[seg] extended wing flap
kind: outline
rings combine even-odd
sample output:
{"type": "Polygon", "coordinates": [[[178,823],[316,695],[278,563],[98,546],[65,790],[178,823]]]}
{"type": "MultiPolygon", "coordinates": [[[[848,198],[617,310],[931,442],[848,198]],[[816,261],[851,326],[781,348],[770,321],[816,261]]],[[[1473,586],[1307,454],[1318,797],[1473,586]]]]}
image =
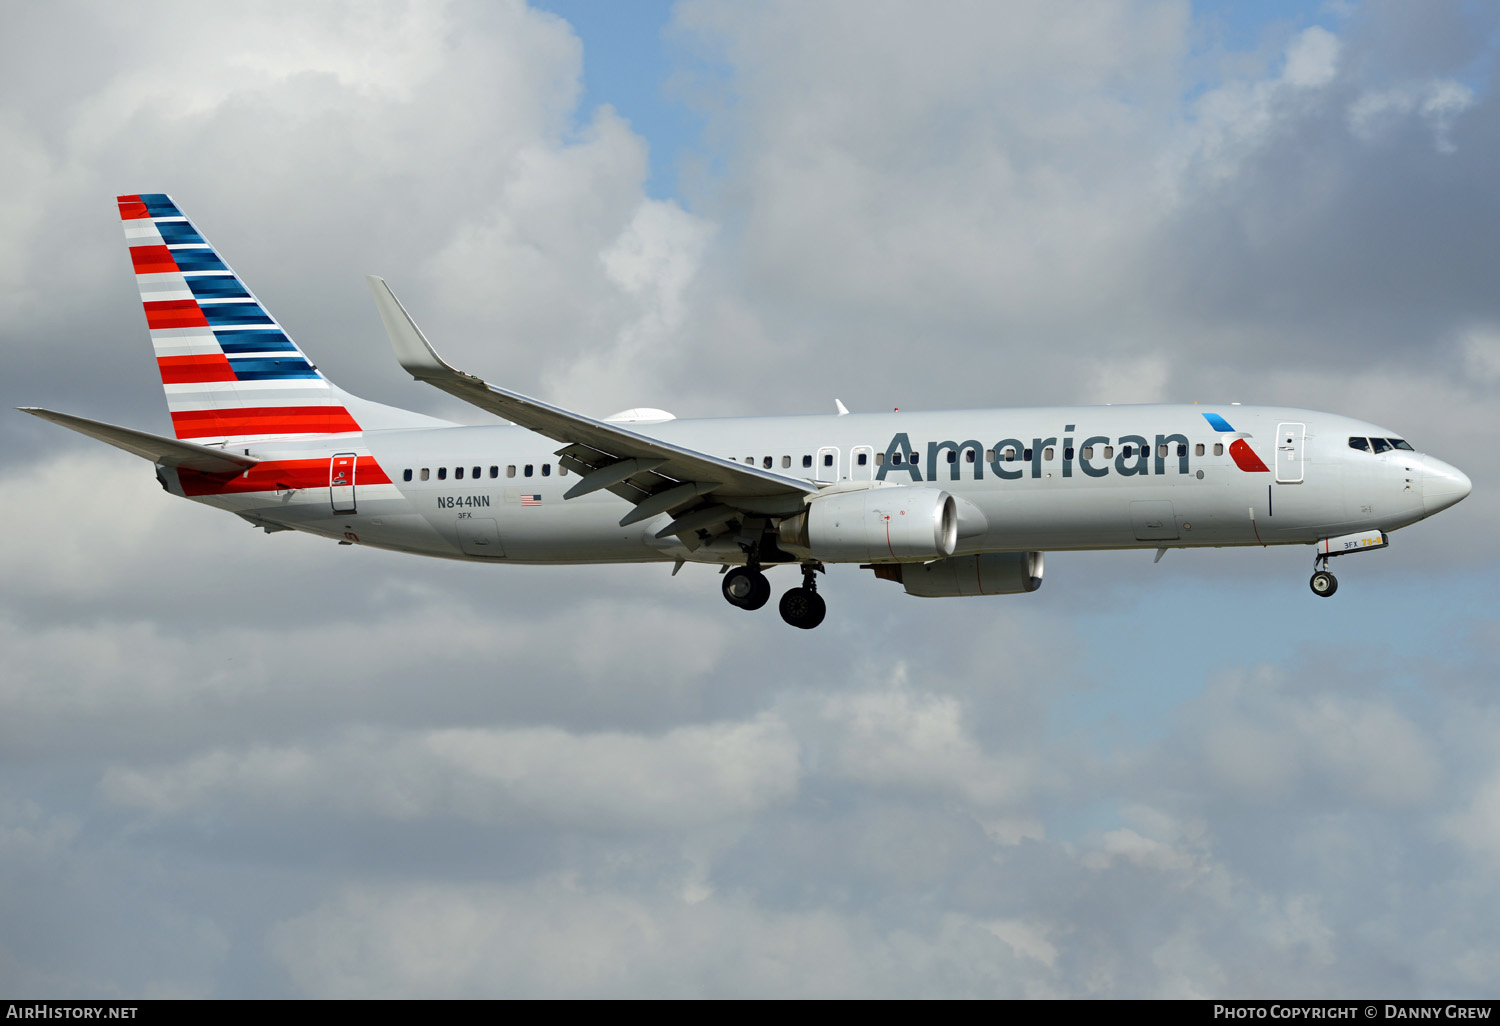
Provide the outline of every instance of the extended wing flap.
{"type": "Polygon", "coordinates": [[[685,498],[664,511],[679,510],[710,491],[719,502],[761,513],[796,512],[803,505],[803,497],[818,492],[812,483],[719,458],[575,413],[493,385],[448,365],[438,354],[381,277],[367,276],[381,317],[401,365],[410,374],[494,415],[565,444],[559,455],[564,455],[569,468],[581,473],[598,472],[621,460],[638,460],[652,469],[607,486],[607,490],[639,505],[647,502],[658,508],[664,493],[688,484],[710,487],[675,492],[685,498]]]}
{"type": "Polygon", "coordinates": [[[161,465],[183,468],[209,474],[239,474],[262,462],[256,458],[176,439],[167,438],[146,432],[38,408],[18,408],[22,411],[60,425],[161,465]]]}

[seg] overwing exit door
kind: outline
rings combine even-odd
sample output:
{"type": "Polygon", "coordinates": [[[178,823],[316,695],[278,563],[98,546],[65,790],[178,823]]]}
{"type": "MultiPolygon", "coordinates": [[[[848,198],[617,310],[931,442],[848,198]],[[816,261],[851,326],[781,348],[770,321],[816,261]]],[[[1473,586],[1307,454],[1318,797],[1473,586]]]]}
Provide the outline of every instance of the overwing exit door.
{"type": "Polygon", "coordinates": [[[333,455],[330,464],[330,498],[333,513],[352,513],[356,512],[355,473],[358,455],[351,453],[333,455]]]}

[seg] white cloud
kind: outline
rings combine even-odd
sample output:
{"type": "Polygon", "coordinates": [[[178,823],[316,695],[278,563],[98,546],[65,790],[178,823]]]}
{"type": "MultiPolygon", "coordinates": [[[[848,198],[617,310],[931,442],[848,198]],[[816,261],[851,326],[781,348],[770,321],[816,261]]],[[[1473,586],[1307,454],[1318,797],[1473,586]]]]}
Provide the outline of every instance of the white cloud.
{"type": "Polygon", "coordinates": [[[287,813],[308,810],[339,818],[373,816],[404,821],[457,818],[487,825],[521,819],[592,829],[684,828],[740,819],[795,796],[799,776],[797,743],[781,723],[764,716],[752,722],[682,727],[655,738],[617,733],[574,734],[553,728],[507,729],[454,729],[408,733],[351,729],[322,744],[237,751],[216,750],[173,766],[140,769],[118,766],[106,771],[100,788],[109,801],[159,817],[184,815],[213,820],[236,806],[287,813]]]}

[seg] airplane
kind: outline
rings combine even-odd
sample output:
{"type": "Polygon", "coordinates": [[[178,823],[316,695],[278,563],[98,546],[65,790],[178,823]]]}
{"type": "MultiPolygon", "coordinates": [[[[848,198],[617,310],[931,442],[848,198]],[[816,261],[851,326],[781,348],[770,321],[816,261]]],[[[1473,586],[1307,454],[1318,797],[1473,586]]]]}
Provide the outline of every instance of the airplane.
{"type": "Polygon", "coordinates": [[[839,400],[832,415],[686,419],[645,407],[595,420],[457,371],[442,359],[382,278],[367,279],[399,363],[410,374],[509,423],[470,427],[356,398],[325,377],[167,194],[132,194],[117,201],[176,438],[36,408],[22,410],[150,460],[164,491],[235,514],[269,533],[295,529],[339,541],[431,556],[496,563],[583,564],[656,562],[717,564],[728,603],[752,611],[769,601],[768,566],[798,566],[803,581],[781,597],[779,614],[792,627],[814,629],[827,615],[815,578],[831,564],[855,564],[921,598],[1029,593],[1041,586],[1045,551],[1156,549],[1239,546],[1313,545],[1313,594],[1328,598],[1338,589],[1329,558],[1387,547],[1390,533],[1448,508],[1469,494],[1472,482],[1460,470],[1413,448],[1398,432],[1346,416],[1301,409],[1230,404],[1119,405],[928,412],[850,413],[839,400]]]}

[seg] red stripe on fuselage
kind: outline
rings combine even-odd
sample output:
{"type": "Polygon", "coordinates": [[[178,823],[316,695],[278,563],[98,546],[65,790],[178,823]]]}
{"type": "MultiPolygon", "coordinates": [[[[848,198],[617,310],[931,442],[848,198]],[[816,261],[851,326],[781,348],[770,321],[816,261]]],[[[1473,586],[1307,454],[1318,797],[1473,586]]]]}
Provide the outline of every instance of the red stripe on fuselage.
{"type": "Polygon", "coordinates": [[[310,406],[304,407],[225,408],[171,413],[177,437],[181,439],[291,434],[315,434],[358,431],[360,426],[342,406],[310,406]]]}
{"type": "Polygon", "coordinates": [[[1270,472],[1268,468],[1248,445],[1244,439],[1237,439],[1229,446],[1229,451],[1236,464],[1242,471],[1251,472],[1270,472]]]}
{"type": "MultiPolygon", "coordinates": [[[[316,459],[269,461],[261,463],[242,474],[234,476],[212,475],[184,469],[179,470],[179,479],[187,496],[194,496],[296,490],[327,489],[330,485],[330,457],[316,459]]],[[[355,472],[355,487],[391,483],[389,478],[372,456],[358,456],[355,472]]]]}
{"type": "Polygon", "coordinates": [[[148,218],[150,216],[147,208],[138,195],[125,195],[117,196],[117,202],[122,220],[131,220],[148,218]]]}
{"type": "Polygon", "coordinates": [[[130,247],[130,253],[135,274],[170,273],[179,270],[170,250],[164,245],[130,247]]]}
{"type": "Polygon", "coordinates": [[[149,328],[154,329],[189,327],[207,327],[209,323],[195,300],[170,300],[170,301],[143,302],[149,328]]]}
{"type": "Polygon", "coordinates": [[[163,383],[168,384],[227,381],[236,380],[236,375],[226,356],[221,353],[157,358],[163,383]]]}

